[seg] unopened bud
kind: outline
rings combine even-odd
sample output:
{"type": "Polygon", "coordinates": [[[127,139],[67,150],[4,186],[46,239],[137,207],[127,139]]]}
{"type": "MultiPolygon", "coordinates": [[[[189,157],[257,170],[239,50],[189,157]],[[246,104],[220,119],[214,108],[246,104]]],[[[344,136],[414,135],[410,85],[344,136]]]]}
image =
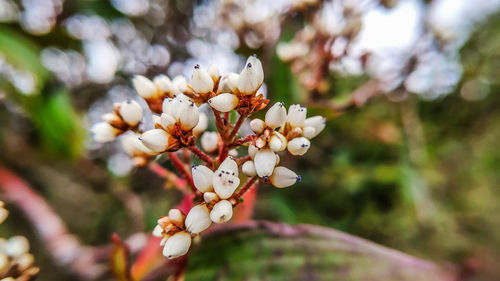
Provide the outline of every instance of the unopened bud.
{"type": "Polygon", "coordinates": [[[210,216],[211,220],[215,223],[221,223],[226,222],[230,220],[233,214],[233,207],[231,203],[227,200],[221,200],[214,205],[211,212],[210,211],[210,216]]]}
{"type": "Polygon", "coordinates": [[[193,89],[196,93],[200,93],[202,94],[207,93],[213,90],[214,84],[214,82],[206,70],[202,68],[198,65],[196,65],[193,70],[192,77],[191,85],[193,89]]]}
{"type": "Polygon", "coordinates": [[[122,118],[124,122],[133,127],[137,125],[141,120],[143,115],[143,111],[140,105],[135,101],[131,100],[127,100],[127,101],[121,103],[119,109],[119,113],[122,118]]]}
{"type": "Polygon", "coordinates": [[[302,127],[304,124],[306,118],[307,108],[298,104],[295,104],[290,106],[287,117],[287,122],[293,127],[302,127]]]}
{"type": "Polygon", "coordinates": [[[277,102],[266,112],[265,119],[265,124],[270,127],[273,128],[281,127],[285,124],[287,117],[286,109],[282,102],[277,102]]]}
{"type": "Polygon", "coordinates": [[[200,140],[203,150],[210,153],[215,151],[218,149],[219,137],[217,132],[210,132],[206,131],[201,137],[201,140],[200,140]]]}
{"type": "Polygon", "coordinates": [[[270,177],[271,182],[275,187],[282,188],[290,186],[296,183],[297,180],[300,180],[300,175],[299,177],[296,173],[289,169],[285,167],[279,166],[274,169],[273,173],[270,177]]]}
{"type": "Polygon", "coordinates": [[[304,155],[308,150],[310,146],[310,142],[307,138],[303,137],[297,137],[299,138],[295,138],[288,142],[288,147],[287,145],[288,150],[292,155],[297,156],[304,155]]]}
{"type": "Polygon", "coordinates": [[[185,222],[186,227],[187,231],[193,234],[198,234],[206,229],[210,226],[211,222],[209,214],[209,210],[205,204],[200,204],[195,206],[191,209],[186,217],[185,222]]]}
{"type": "Polygon", "coordinates": [[[255,166],[253,161],[246,161],[242,166],[242,171],[246,176],[251,177],[256,175],[256,171],[255,166]]]}
{"type": "Polygon", "coordinates": [[[209,105],[213,108],[221,112],[228,112],[235,108],[238,104],[239,100],[237,96],[229,93],[222,93],[208,100],[209,105]]]}
{"type": "Polygon", "coordinates": [[[207,71],[209,75],[212,79],[214,82],[215,83],[218,79],[219,81],[220,74],[218,66],[215,64],[211,64],[207,71]]]}
{"type": "Polygon", "coordinates": [[[257,152],[254,159],[254,163],[257,175],[260,177],[267,177],[271,175],[276,164],[276,160],[277,160],[274,152],[268,149],[262,149],[257,152]]]}
{"type": "Polygon", "coordinates": [[[157,94],[157,90],[156,86],[152,81],[145,77],[141,75],[136,75],[133,79],[132,81],[133,85],[139,96],[146,99],[154,96],[157,94]]]}
{"type": "Polygon", "coordinates": [[[251,129],[254,133],[258,134],[262,133],[266,126],[266,124],[263,120],[259,119],[252,119],[254,120],[250,121],[250,125],[249,123],[251,129]]]}
{"type": "Polygon", "coordinates": [[[208,167],[201,165],[197,166],[193,166],[192,168],[192,172],[193,180],[195,186],[199,191],[203,193],[206,192],[213,190],[212,185],[212,179],[214,174],[212,170],[211,171],[208,167]]]}
{"type": "Polygon", "coordinates": [[[263,82],[264,76],[262,65],[259,59],[254,56],[250,56],[247,60],[246,64],[244,68],[241,72],[238,79],[238,89],[241,93],[246,94],[253,94],[256,92],[263,82]]]}
{"type": "Polygon", "coordinates": [[[191,243],[191,235],[184,231],[182,231],[175,234],[168,239],[165,244],[163,251],[163,255],[169,259],[174,258],[185,255],[189,250],[191,243]]]}
{"type": "Polygon", "coordinates": [[[169,139],[169,135],[162,129],[155,129],[144,132],[141,136],[140,139],[146,147],[150,149],[154,152],[162,152],[166,150],[168,145],[169,139]]]}
{"type": "Polygon", "coordinates": [[[91,131],[94,135],[94,140],[97,142],[103,142],[101,143],[113,141],[120,132],[120,131],[109,124],[110,123],[104,122],[101,122],[94,124],[91,129],[91,131]]]}
{"type": "Polygon", "coordinates": [[[194,104],[195,103],[191,101],[187,103],[187,104],[184,108],[184,112],[183,110],[180,114],[180,118],[181,128],[186,131],[188,131],[195,127],[198,124],[199,120],[199,112],[198,107],[194,104]]]}

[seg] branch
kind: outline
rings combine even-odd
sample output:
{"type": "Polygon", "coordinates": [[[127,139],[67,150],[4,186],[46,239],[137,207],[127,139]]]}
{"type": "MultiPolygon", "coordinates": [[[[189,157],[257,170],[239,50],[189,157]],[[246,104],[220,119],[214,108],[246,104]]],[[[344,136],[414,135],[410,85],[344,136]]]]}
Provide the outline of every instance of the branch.
{"type": "Polygon", "coordinates": [[[212,169],[213,168],[214,162],[212,158],[208,155],[202,151],[197,147],[196,146],[192,146],[188,148],[201,160],[207,163],[208,164],[212,165],[212,169]]]}
{"type": "Polygon", "coordinates": [[[240,204],[239,203],[242,201],[240,200],[247,191],[258,184],[258,182],[254,184],[254,183],[257,179],[257,177],[255,176],[250,178],[249,178],[245,184],[238,192],[235,196],[232,197],[236,200],[236,203],[234,205],[240,204]]]}
{"type": "Polygon", "coordinates": [[[199,191],[195,188],[193,180],[191,174],[188,173],[185,167],[183,162],[179,159],[175,152],[169,152],[168,155],[171,161],[174,166],[179,172],[187,181],[188,182],[193,193],[199,193],[199,191]]]}
{"type": "Polygon", "coordinates": [[[241,126],[246,118],[246,116],[242,115],[240,115],[231,132],[227,139],[228,142],[232,142],[233,138],[235,137],[241,126]]]}

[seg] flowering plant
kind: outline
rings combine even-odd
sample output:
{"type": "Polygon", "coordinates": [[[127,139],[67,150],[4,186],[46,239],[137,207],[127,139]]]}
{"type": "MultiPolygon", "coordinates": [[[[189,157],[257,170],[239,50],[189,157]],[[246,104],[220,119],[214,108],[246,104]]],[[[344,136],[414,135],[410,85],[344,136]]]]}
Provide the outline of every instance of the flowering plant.
{"type": "Polygon", "coordinates": [[[248,122],[253,134],[240,137],[238,133],[240,128],[252,114],[265,108],[269,102],[259,91],[265,77],[260,60],[254,56],[250,56],[241,72],[220,75],[217,65],[212,65],[206,70],[197,64],[194,68],[189,84],[185,77],[179,76],[171,80],[166,76],[160,75],[151,80],[143,76],[136,76],[133,80],[134,87],[141,98],[145,100],[152,115],[154,129],[142,130],[143,108],[135,101],[129,100],[115,105],[113,113],[107,113],[102,116],[103,121],[93,126],[94,139],[99,142],[109,142],[121,135],[122,146],[137,166],[154,165],[156,155],[167,154],[173,165],[191,188],[190,192],[194,194],[191,207],[187,214],[176,208],[170,210],[166,216],[160,218],[152,234],[162,238],[163,254],[170,259],[187,254],[193,238],[205,230],[213,223],[221,223],[229,221],[233,214],[233,208],[241,202],[244,194],[259,183],[271,184],[279,188],[291,186],[302,179],[293,171],[280,165],[280,157],[278,153],[287,150],[290,155],[297,156],[305,154],[310,146],[310,140],[319,134],[325,127],[325,118],[318,116],[306,118],[306,107],[297,104],[290,106],[288,112],[282,102],[277,102],[267,110],[264,120],[254,119],[248,122]],[[214,115],[216,132],[204,132],[208,126],[208,117],[199,107],[207,103],[214,115]],[[248,155],[236,158],[233,152],[240,146],[248,146],[248,155]],[[185,166],[191,162],[191,154],[205,162],[201,165],[191,165],[191,173],[185,166]],[[234,110],[239,116],[236,122],[230,123],[229,113],[234,110]],[[240,184],[240,169],[247,178],[245,184],[240,184]],[[183,151],[184,161],[176,153],[183,151]],[[197,140],[200,135],[200,140],[198,148],[197,140]]]}

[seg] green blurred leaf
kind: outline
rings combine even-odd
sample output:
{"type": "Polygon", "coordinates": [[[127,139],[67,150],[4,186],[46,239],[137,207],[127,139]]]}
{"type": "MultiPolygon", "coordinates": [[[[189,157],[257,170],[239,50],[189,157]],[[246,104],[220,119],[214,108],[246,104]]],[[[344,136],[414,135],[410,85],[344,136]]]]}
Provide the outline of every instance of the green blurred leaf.
{"type": "Polygon", "coordinates": [[[219,229],[204,237],[200,248],[191,255],[186,273],[186,280],[344,280],[383,280],[414,281],[453,280],[456,273],[450,268],[446,268],[433,263],[415,258],[405,254],[350,235],[336,230],[310,225],[301,225],[291,226],[284,224],[260,221],[247,223],[243,225],[234,225],[219,229]]]}

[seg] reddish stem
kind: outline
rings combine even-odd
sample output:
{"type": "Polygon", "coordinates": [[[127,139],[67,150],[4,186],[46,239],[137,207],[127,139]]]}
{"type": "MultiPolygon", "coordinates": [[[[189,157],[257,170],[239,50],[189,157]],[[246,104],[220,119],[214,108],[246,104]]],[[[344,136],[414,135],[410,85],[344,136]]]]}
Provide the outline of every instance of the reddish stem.
{"type": "Polygon", "coordinates": [[[227,139],[228,142],[232,142],[233,139],[236,135],[239,130],[239,129],[243,123],[246,118],[246,116],[242,115],[241,114],[234,126],[230,134],[227,139]]]}
{"type": "Polygon", "coordinates": [[[196,146],[192,146],[188,148],[201,160],[213,166],[214,162],[213,164],[214,160],[211,157],[202,151],[197,147],[196,146]]]}
{"type": "Polygon", "coordinates": [[[150,170],[152,171],[159,176],[163,178],[167,179],[167,183],[170,182],[174,186],[185,193],[186,189],[187,181],[184,179],[179,177],[174,173],[169,170],[166,169],[160,165],[156,162],[151,162],[149,165],[150,170]]]}
{"type": "Polygon", "coordinates": [[[241,157],[235,160],[238,166],[239,166],[246,162],[247,161],[251,160],[251,156],[250,155],[246,155],[248,156],[241,157]]]}
{"type": "Polygon", "coordinates": [[[247,136],[234,141],[232,144],[228,145],[228,148],[233,148],[239,146],[248,142],[251,142],[255,136],[256,135],[249,135],[247,136]]]}
{"type": "Polygon", "coordinates": [[[227,124],[229,124],[229,112],[225,112],[224,115],[224,122],[225,126],[227,124]]]}
{"type": "Polygon", "coordinates": [[[187,171],[185,168],[184,164],[178,157],[175,153],[176,152],[169,152],[168,154],[174,166],[179,172],[188,182],[193,193],[198,193],[197,189],[195,188],[194,183],[192,177],[187,171]]]}
{"type": "Polygon", "coordinates": [[[213,113],[214,113],[216,124],[217,129],[221,136],[224,136],[225,134],[225,127],[222,119],[220,115],[220,112],[212,108],[213,113]]]}
{"type": "Polygon", "coordinates": [[[254,183],[257,179],[257,177],[255,176],[250,178],[249,178],[245,184],[238,192],[233,198],[236,199],[236,203],[233,205],[236,205],[240,203],[240,198],[242,198],[245,193],[254,186],[255,186],[259,183],[258,182],[254,184],[254,183]]]}

